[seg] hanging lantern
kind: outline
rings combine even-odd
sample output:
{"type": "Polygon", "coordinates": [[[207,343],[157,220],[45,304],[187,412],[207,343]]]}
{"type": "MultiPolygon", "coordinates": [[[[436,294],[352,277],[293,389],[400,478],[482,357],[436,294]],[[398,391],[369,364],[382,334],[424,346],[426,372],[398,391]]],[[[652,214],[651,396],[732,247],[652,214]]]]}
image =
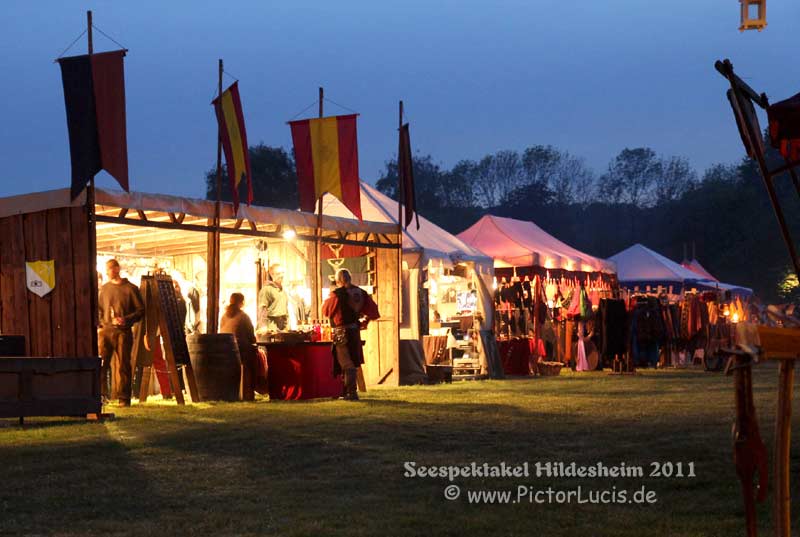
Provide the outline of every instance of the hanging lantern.
{"type": "Polygon", "coordinates": [[[742,31],[754,29],[760,31],[767,25],[766,16],[766,0],[739,0],[741,12],[740,19],[740,25],[739,30],[742,31]]]}

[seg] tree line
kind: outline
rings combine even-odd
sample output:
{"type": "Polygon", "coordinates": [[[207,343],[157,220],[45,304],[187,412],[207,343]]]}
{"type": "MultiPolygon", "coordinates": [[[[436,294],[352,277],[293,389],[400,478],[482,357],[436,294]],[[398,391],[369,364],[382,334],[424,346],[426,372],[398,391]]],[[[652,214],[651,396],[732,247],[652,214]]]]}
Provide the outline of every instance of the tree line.
{"type": "MultiPolygon", "coordinates": [[[[522,151],[502,150],[475,160],[464,159],[447,169],[430,155],[416,154],[413,161],[419,213],[451,233],[459,233],[486,213],[532,221],[561,240],[593,255],[606,258],[637,242],[680,262],[686,245],[690,252],[694,244],[699,261],[720,280],[753,288],[767,302],[800,298],[787,252],[756,164],[749,157],[732,164],[715,164],[700,174],[681,156],[663,156],[646,147],[622,149],[599,174],[587,166],[584,159],[550,145],[534,145],[522,151]]],[[[297,182],[292,155],[286,150],[261,144],[250,148],[256,204],[293,209],[298,207],[297,182]]],[[[800,225],[800,200],[788,176],[776,179],[779,193],[795,236],[800,225]]],[[[392,158],[387,161],[375,186],[393,199],[397,199],[397,162],[392,158]]],[[[206,173],[207,199],[216,199],[216,171],[206,173]]],[[[769,150],[768,159],[774,167],[783,161],[777,151],[769,150]]],[[[223,200],[230,200],[230,192],[223,186],[223,200]]]]}

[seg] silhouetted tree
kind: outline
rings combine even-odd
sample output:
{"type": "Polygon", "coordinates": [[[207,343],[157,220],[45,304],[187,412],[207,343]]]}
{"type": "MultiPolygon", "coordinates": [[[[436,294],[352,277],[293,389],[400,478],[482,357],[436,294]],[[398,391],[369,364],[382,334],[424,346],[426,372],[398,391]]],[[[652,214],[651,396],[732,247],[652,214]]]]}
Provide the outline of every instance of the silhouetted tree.
{"type": "MultiPolygon", "coordinates": [[[[253,204],[264,206],[293,209],[297,209],[299,205],[297,178],[293,158],[282,148],[261,144],[249,147],[249,152],[252,175],[254,199],[253,204]]],[[[206,172],[206,199],[216,200],[216,167],[206,172]]],[[[232,199],[229,181],[223,163],[222,200],[228,202],[232,199]]],[[[244,203],[247,198],[247,188],[244,181],[239,184],[239,195],[240,203],[244,203]]]]}

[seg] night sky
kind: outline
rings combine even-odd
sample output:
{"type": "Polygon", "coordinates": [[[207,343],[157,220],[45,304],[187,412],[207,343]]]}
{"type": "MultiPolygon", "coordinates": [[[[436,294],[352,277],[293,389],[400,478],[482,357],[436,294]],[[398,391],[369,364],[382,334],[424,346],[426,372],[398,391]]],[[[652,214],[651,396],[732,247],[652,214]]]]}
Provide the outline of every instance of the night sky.
{"type": "MultiPolygon", "coordinates": [[[[85,10],[93,9],[95,25],[131,50],[125,60],[131,189],[202,197],[204,172],[215,164],[216,124],[210,102],[216,90],[217,58],[224,58],[226,70],[239,78],[249,142],[291,147],[290,131],[285,122],[316,100],[318,86],[325,86],[326,97],[347,108],[325,103],[327,114],[358,112],[361,176],[372,183],[396,150],[397,100],[405,100],[414,149],[449,167],[462,158],[477,159],[490,152],[549,143],[584,158],[599,174],[623,147],[651,146],[658,154],[686,156],[699,173],[713,162],[736,162],[743,153],[724,94],[726,81],[713,70],[714,60],[729,57],[738,71],[757,91],[765,91],[774,102],[800,91],[800,77],[794,48],[800,5],[796,0],[768,0],[768,26],[764,32],[738,32],[738,0],[657,0],[383,1],[289,1],[163,2],[4,1],[0,96],[4,127],[0,133],[4,174],[0,196],[69,186],[69,153],[60,70],[53,61],[85,27],[85,10]]],[[[95,51],[119,48],[95,31],[95,51]]],[[[86,53],[85,36],[66,55],[86,53]]],[[[108,187],[116,184],[102,172],[98,185],[108,187]]],[[[317,115],[314,106],[304,116],[317,115]]]]}

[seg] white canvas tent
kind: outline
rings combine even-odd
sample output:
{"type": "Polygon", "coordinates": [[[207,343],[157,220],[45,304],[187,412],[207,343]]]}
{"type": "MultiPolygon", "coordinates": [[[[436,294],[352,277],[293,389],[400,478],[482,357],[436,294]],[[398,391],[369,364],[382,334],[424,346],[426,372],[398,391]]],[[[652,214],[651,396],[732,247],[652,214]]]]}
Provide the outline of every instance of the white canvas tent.
{"type": "MultiPolygon", "coordinates": [[[[427,307],[420,304],[420,289],[422,285],[422,272],[430,266],[453,268],[460,264],[466,265],[478,291],[478,308],[483,318],[481,329],[488,332],[492,329],[493,309],[491,286],[494,275],[492,258],[477,250],[420,215],[418,230],[415,222],[402,232],[403,272],[403,323],[401,327],[401,340],[421,340],[420,315],[427,315],[427,307]]],[[[361,181],[361,207],[363,220],[398,224],[398,203],[371,186],[361,181]]],[[[323,198],[323,214],[327,216],[356,218],[334,195],[326,194],[323,198]]],[[[484,357],[485,374],[494,374],[484,357]]]]}
{"type": "Polygon", "coordinates": [[[642,245],[637,243],[609,258],[609,260],[616,263],[620,285],[628,287],[638,287],[643,290],[648,286],[652,287],[661,286],[673,288],[673,292],[678,293],[685,287],[691,287],[701,289],[722,289],[741,295],[752,295],[752,290],[748,288],[721,283],[715,279],[709,279],[706,275],[699,273],[673,261],[662,255],[642,245]]]}

